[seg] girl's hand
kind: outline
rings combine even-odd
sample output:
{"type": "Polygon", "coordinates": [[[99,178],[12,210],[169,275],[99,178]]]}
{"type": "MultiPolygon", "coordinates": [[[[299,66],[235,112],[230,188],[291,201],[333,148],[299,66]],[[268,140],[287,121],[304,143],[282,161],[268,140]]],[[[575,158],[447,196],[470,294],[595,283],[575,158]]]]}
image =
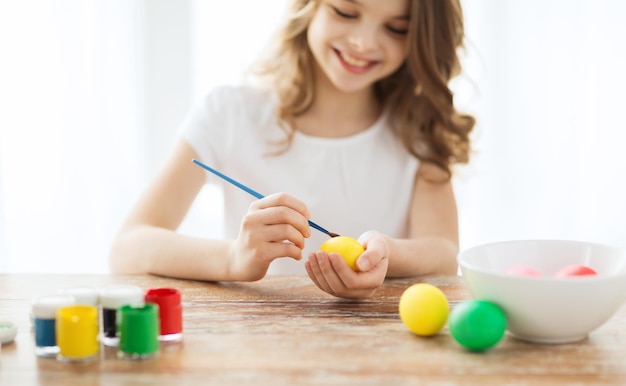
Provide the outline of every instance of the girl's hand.
{"type": "Polygon", "coordinates": [[[309,259],[305,264],[308,275],[319,288],[330,294],[338,297],[355,299],[371,297],[383,283],[386,276],[389,261],[388,257],[390,253],[387,240],[381,233],[374,231],[368,231],[359,238],[365,249],[357,261],[358,272],[353,271],[341,256],[335,253],[327,253],[323,251],[314,252],[309,255],[309,259]]]}
{"type": "Polygon", "coordinates": [[[231,269],[231,275],[234,280],[245,281],[255,281],[264,277],[271,262],[275,259],[281,257],[290,257],[300,261],[304,244],[304,239],[310,237],[310,230],[307,219],[311,217],[308,209],[303,202],[285,193],[278,193],[266,197],[252,203],[242,221],[238,238],[233,245],[231,269]]]}

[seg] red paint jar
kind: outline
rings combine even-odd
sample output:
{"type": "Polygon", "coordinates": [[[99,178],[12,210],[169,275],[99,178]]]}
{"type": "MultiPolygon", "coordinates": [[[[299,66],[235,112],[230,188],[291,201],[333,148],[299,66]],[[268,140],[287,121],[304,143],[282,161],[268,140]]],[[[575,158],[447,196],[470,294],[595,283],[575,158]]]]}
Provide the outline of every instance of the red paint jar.
{"type": "Polygon", "coordinates": [[[172,288],[154,288],[148,290],[145,295],[145,302],[153,303],[159,306],[160,331],[159,340],[164,341],[178,341],[182,340],[182,309],[181,294],[179,290],[172,288]]]}

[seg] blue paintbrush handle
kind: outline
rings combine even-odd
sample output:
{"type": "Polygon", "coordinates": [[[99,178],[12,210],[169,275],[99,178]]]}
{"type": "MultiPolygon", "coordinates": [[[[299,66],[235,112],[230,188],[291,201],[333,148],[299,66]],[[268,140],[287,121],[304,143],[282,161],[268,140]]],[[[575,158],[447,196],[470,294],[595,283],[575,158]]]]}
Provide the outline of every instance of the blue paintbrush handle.
{"type": "Polygon", "coordinates": [[[255,197],[259,199],[264,198],[264,195],[248,187],[233,179],[201,162],[195,159],[192,160],[192,161],[203,168],[212,173],[232,184],[245,191],[255,197]]]}
{"type": "MultiPolygon", "coordinates": [[[[250,194],[258,199],[264,198],[265,196],[258,192],[237,181],[199,161],[195,159],[191,160],[196,164],[208,171],[230,183],[250,194]]],[[[308,222],[310,226],[325,234],[330,235],[329,231],[320,226],[312,221],[309,220],[308,222]]]]}

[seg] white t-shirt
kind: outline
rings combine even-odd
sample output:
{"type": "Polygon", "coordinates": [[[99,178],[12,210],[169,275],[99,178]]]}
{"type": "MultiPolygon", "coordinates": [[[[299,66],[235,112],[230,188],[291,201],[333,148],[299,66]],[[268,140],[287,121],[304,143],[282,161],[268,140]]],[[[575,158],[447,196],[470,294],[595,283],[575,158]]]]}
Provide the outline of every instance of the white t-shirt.
{"type": "MultiPolygon", "coordinates": [[[[223,86],[212,91],[194,107],[181,127],[181,134],[196,152],[201,161],[264,195],[285,191],[307,203],[313,221],[329,231],[356,238],[368,230],[377,230],[393,237],[407,237],[409,208],[418,160],[409,154],[387,126],[384,114],[369,128],[355,135],[342,138],[324,138],[308,136],[296,131],[292,143],[286,152],[274,155],[276,141],[284,140],[286,132],[278,125],[274,112],[276,99],[272,93],[266,90],[244,86],[223,86]]],[[[226,238],[237,238],[241,221],[254,197],[207,172],[207,182],[221,186],[224,192],[224,230],[226,238]]],[[[286,257],[277,259],[270,265],[269,274],[305,273],[303,262],[307,259],[309,252],[315,251],[329,237],[311,227],[311,237],[306,241],[301,262],[286,257]]],[[[199,167],[190,162],[190,167],[199,167]]]]}

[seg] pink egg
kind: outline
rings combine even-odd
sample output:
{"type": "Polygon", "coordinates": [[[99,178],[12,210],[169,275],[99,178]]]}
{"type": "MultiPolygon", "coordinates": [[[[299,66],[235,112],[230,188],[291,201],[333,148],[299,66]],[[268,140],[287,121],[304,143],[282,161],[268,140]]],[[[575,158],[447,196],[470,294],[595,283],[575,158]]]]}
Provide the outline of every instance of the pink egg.
{"type": "Polygon", "coordinates": [[[583,265],[569,265],[562,268],[554,274],[554,278],[561,278],[581,276],[596,276],[597,272],[593,269],[587,266],[583,265]]]}
{"type": "Polygon", "coordinates": [[[525,276],[542,277],[541,273],[534,268],[529,266],[517,265],[519,266],[513,266],[509,268],[506,272],[508,274],[520,276],[525,276]]]}

